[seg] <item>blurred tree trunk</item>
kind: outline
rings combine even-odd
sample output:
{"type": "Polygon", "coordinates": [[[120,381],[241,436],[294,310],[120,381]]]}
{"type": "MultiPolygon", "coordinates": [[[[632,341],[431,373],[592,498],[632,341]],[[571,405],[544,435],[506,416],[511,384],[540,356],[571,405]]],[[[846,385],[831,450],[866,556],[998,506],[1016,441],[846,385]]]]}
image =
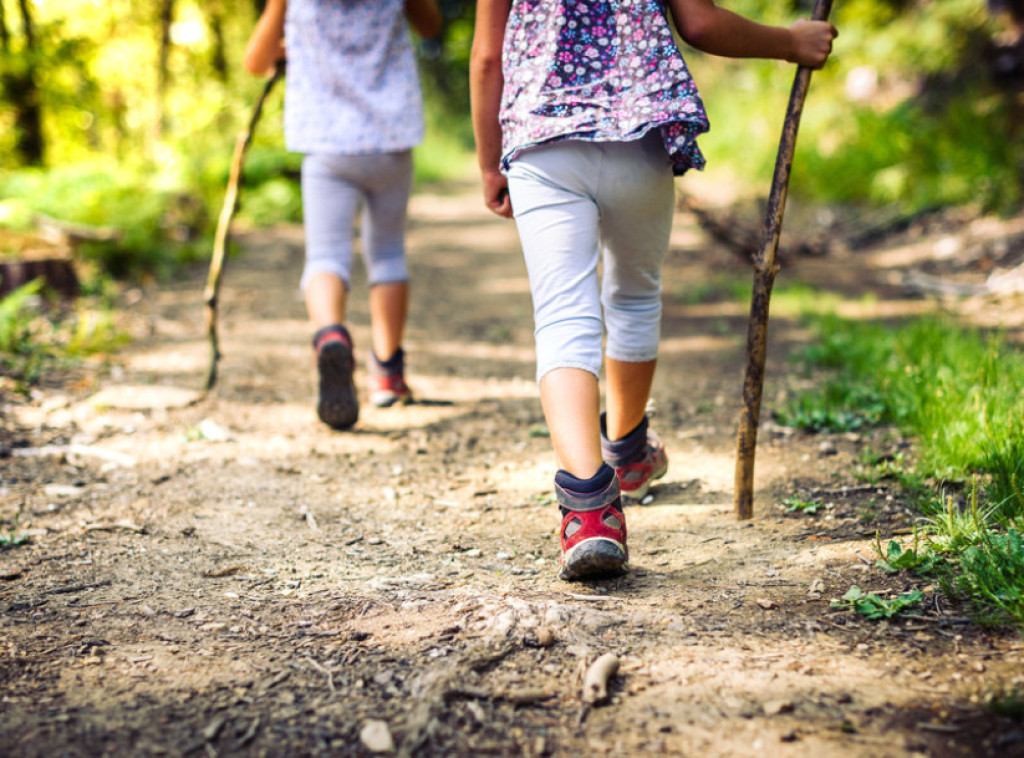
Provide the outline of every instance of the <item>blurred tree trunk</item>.
{"type": "Polygon", "coordinates": [[[225,14],[223,4],[219,2],[209,3],[209,25],[213,41],[213,45],[211,57],[211,65],[219,82],[226,84],[228,77],[228,60],[226,50],[226,41],[224,31],[225,14]]]}
{"type": "Polygon", "coordinates": [[[18,5],[21,14],[24,44],[20,51],[15,52],[11,32],[0,2],[0,52],[7,63],[0,75],[0,87],[15,110],[15,150],[20,162],[26,165],[43,165],[45,155],[45,144],[42,127],[42,117],[40,95],[35,69],[37,57],[33,15],[28,0],[19,0],[18,5]]]}
{"type": "MultiPolygon", "coordinates": [[[[227,49],[228,44],[225,33],[225,26],[228,21],[228,17],[224,0],[210,0],[206,5],[208,22],[212,40],[212,46],[210,63],[218,83],[227,91],[230,77],[230,68],[227,49]]],[[[228,131],[233,121],[228,108],[220,108],[216,116],[216,122],[222,130],[228,131]]]]}
{"type": "Polygon", "coordinates": [[[158,18],[160,38],[158,57],[156,108],[155,137],[159,140],[164,135],[166,128],[166,96],[170,81],[169,60],[171,45],[171,30],[174,14],[174,0],[160,0],[158,7],[158,18]]]}

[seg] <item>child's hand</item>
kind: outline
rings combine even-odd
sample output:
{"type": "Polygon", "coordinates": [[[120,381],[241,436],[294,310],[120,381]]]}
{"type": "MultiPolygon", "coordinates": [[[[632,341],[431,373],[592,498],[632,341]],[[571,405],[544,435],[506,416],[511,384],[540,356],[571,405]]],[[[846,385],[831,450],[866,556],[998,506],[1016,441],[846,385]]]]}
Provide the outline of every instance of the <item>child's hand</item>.
{"type": "Polygon", "coordinates": [[[830,54],[832,47],[832,40],[839,34],[831,23],[823,21],[812,21],[801,19],[793,23],[789,28],[791,34],[793,38],[793,51],[789,61],[816,69],[821,68],[830,54]]]}
{"type": "Polygon", "coordinates": [[[505,218],[512,218],[512,210],[508,192],[508,183],[506,177],[497,171],[489,171],[482,174],[485,205],[495,214],[505,218]]]}

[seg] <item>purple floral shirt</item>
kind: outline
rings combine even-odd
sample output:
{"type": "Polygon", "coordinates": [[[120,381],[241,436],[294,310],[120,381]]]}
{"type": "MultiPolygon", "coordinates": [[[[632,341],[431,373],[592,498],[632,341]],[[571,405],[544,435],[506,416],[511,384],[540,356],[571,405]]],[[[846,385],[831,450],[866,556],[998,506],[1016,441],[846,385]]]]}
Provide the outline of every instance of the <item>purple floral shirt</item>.
{"type": "Polygon", "coordinates": [[[506,27],[503,51],[504,87],[500,117],[503,136],[503,170],[524,149],[550,141],[570,139],[604,142],[637,140],[654,128],[659,128],[676,175],[704,166],[704,159],[696,143],[697,136],[709,129],[705,108],[671,32],[662,0],[514,0],[506,27]]]}

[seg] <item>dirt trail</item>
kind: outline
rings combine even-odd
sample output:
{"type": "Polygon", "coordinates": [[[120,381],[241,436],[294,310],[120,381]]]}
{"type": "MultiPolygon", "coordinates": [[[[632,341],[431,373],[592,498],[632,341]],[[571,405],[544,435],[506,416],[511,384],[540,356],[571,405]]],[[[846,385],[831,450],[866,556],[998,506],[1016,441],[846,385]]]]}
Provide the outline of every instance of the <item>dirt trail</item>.
{"type": "MultiPolygon", "coordinates": [[[[150,292],[129,312],[138,339],[107,369],[41,392],[27,403],[7,398],[0,506],[4,529],[30,529],[32,541],[0,552],[0,750],[7,755],[366,755],[391,743],[399,755],[1004,756],[1024,755],[1024,727],[981,707],[991,690],[1021,683],[1022,639],[1012,631],[979,629],[929,589],[927,604],[907,619],[878,624],[829,608],[850,586],[895,593],[915,587],[912,577],[886,575],[874,567],[873,534],[906,534],[910,521],[896,491],[854,477],[865,445],[902,445],[893,435],[810,437],[764,424],[758,456],[756,519],[739,523],[732,515],[733,451],[746,313],[726,300],[695,301],[685,294],[739,267],[735,256],[711,247],[689,215],[680,213],[666,272],[665,340],[655,390],[655,425],[666,442],[671,469],[649,505],[628,509],[632,572],[620,579],[574,586],[556,580],[558,518],[549,489],[554,468],[534,386],[529,294],[513,226],[485,214],[471,186],[418,193],[411,209],[410,260],[414,289],[407,346],[411,384],[422,402],[405,409],[364,409],[355,431],[335,433],[315,422],[309,333],[295,285],[301,260],[301,230],[291,227],[239,237],[245,254],[228,262],[221,310],[223,359],[216,393],[196,403],[206,366],[201,303],[202,270],[150,292]],[[580,703],[580,666],[605,651],[621,657],[609,703],[586,710],[580,703]],[[795,493],[827,503],[816,516],[787,514],[779,501],[795,493]]],[[[878,295],[877,310],[894,315],[923,308],[888,282],[881,249],[866,255],[803,261],[781,276],[878,295]]],[[[802,381],[785,358],[808,335],[781,315],[773,320],[765,404],[802,381]]],[[[369,337],[364,283],[357,271],[350,317],[358,353],[369,337]]]]}

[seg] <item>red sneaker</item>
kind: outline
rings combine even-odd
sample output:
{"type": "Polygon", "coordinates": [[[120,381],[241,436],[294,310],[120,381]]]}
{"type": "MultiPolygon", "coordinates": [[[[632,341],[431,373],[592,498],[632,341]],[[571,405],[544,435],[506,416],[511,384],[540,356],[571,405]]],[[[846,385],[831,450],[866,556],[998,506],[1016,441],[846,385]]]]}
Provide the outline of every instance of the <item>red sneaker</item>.
{"type": "Polygon", "coordinates": [[[668,461],[664,446],[656,434],[648,427],[648,420],[646,415],[640,425],[623,440],[609,441],[604,434],[604,424],[602,418],[602,456],[606,462],[614,468],[619,478],[622,497],[638,501],[646,495],[653,481],[661,478],[667,473],[668,461]],[[640,447],[631,455],[624,455],[620,452],[622,447],[640,447]],[[628,442],[632,437],[644,435],[645,443],[628,442]]]}
{"type": "Polygon", "coordinates": [[[556,485],[556,495],[563,517],[561,528],[561,544],[562,552],[559,577],[564,580],[592,579],[617,575],[626,571],[628,559],[625,518],[623,513],[617,476],[602,491],[585,496],[556,485]]]}
{"type": "Polygon", "coordinates": [[[390,367],[383,366],[371,350],[367,378],[370,404],[376,407],[389,407],[397,404],[406,405],[413,402],[412,392],[407,385],[404,378],[404,353],[400,347],[396,352],[397,362],[394,357],[389,363],[396,363],[397,365],[390,367]]]}

